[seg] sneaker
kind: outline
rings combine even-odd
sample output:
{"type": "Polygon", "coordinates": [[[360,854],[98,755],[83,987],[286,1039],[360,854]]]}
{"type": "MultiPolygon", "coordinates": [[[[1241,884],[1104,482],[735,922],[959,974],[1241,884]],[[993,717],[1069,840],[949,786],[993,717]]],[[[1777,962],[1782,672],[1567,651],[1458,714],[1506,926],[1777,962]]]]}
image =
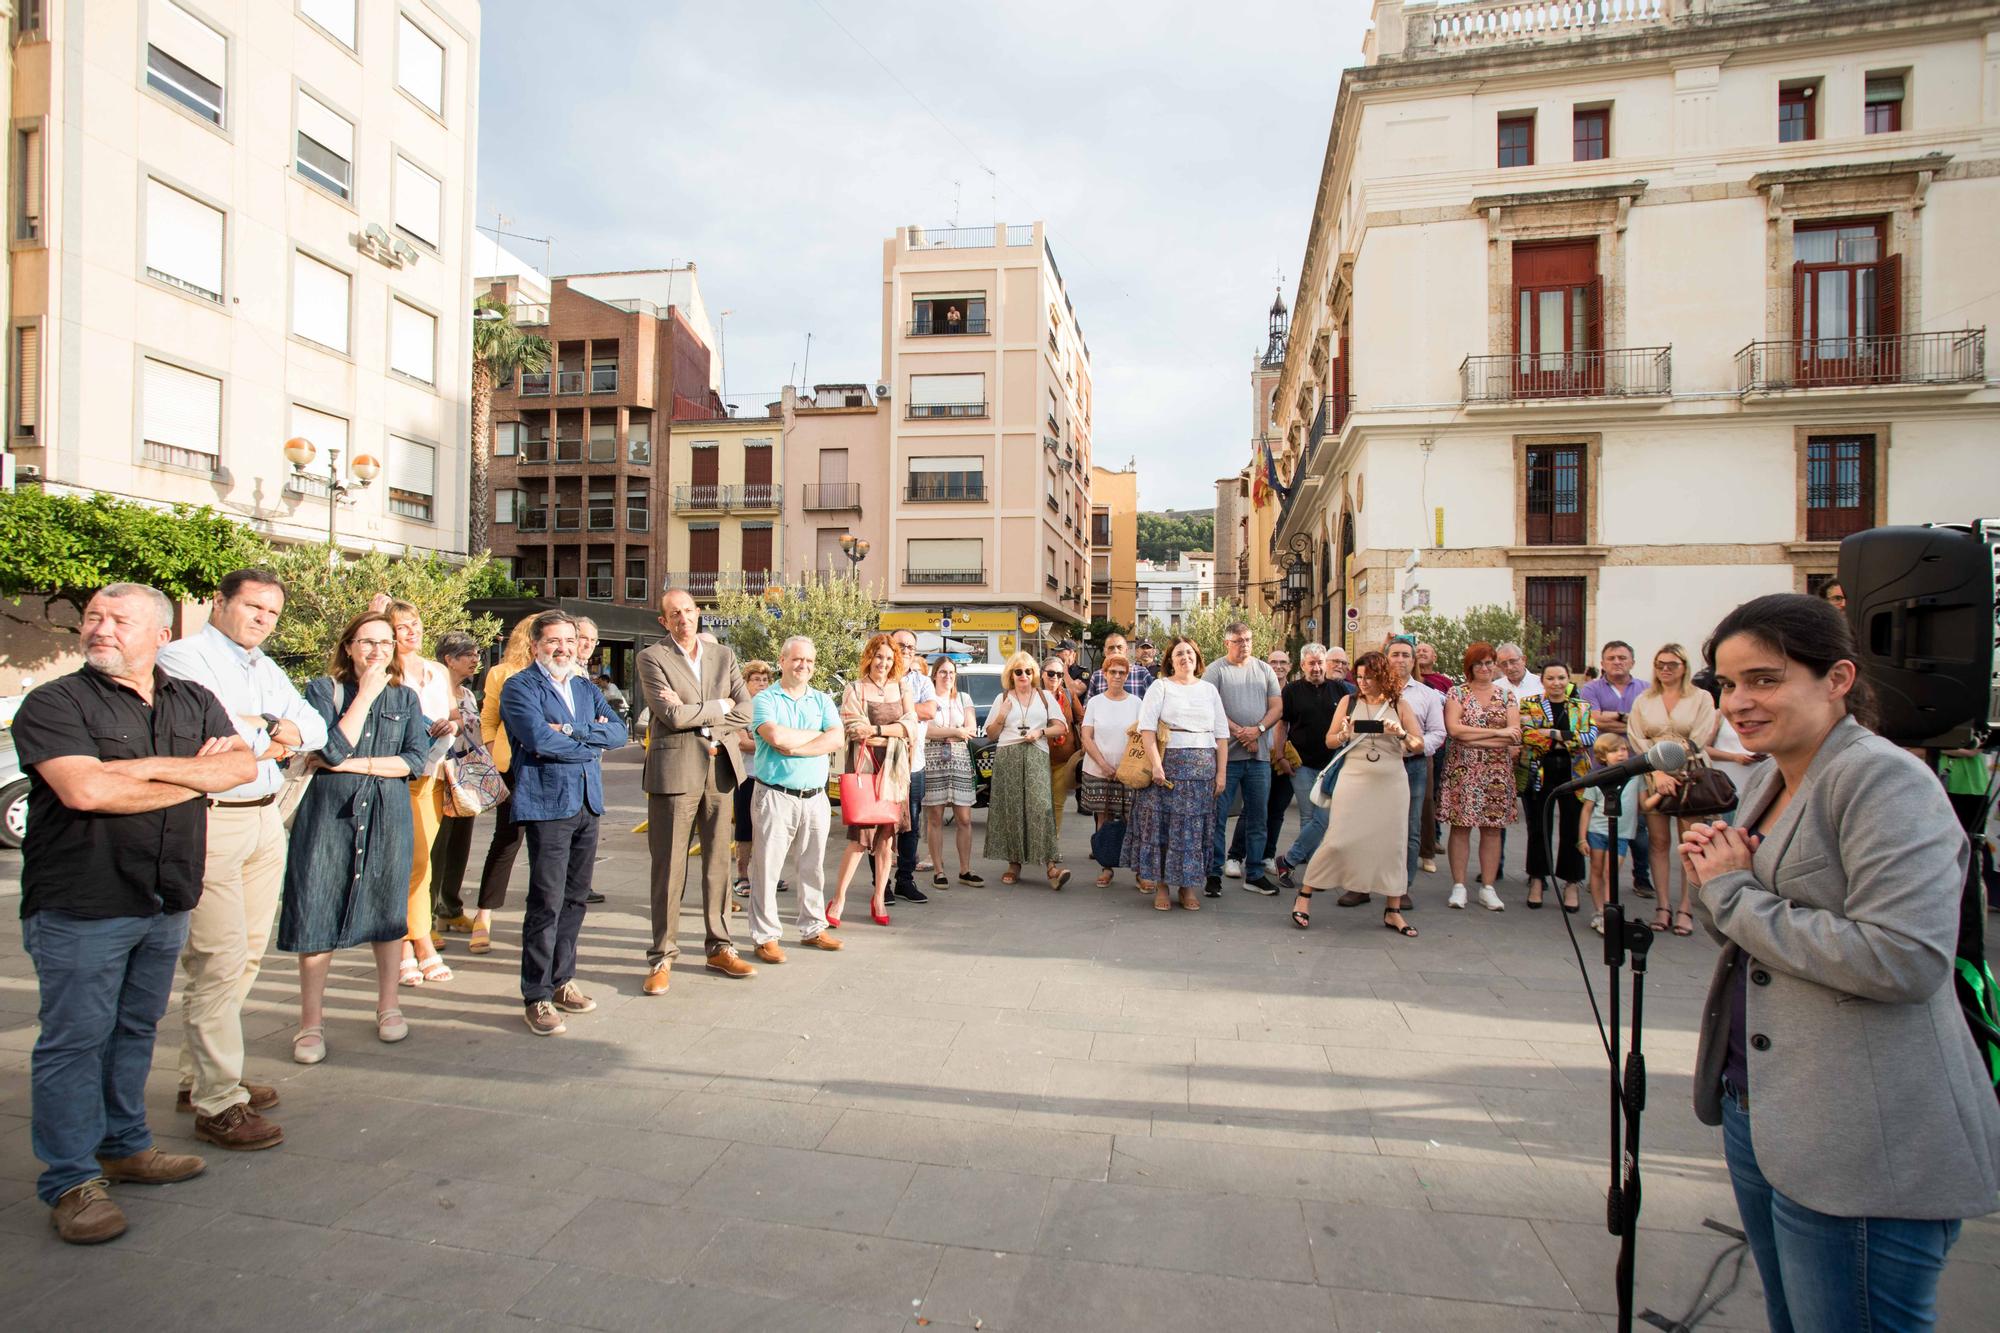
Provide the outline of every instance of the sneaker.
{"type": "Polygon", "coordinates": [[[556,1007],[568,1013],[587,1013],[597,1008],[597,1002],[584,993],[572,981],[561,984],[553,994],[551,1001],[556,1007]]]}
{"type": "Polygon", "coordinates": [[[1261,874],[1253,878],[1247,879],[1242,886],[1245,890],[1265,896],[1274,896],[1279,892],[1277,887],[1261,874]]]}
{"type": "Polygon", "coordinates": [[[1211,898],[1220,898],[1222,889],[1220,876],[1211,875],[1207,879],[1204,890],[1205,895],[1211,898]]]}
{"type": "Polygon", "coordinates": [[[536,1035],[556,1035],[566,1032],[566,1025],[551,1001],[528,1003],[525,1009],[524,1020],[530,1031],[536,1035]]]}
{"type": "Polygon", "coordinates": [[[928,896],[921,890],[913,886],[897,889],[895,895],[898,901],[921,904],[928,901],[928,896]]]}
{"type": "Polygon", "coordinates": [[[1419,861],[1419,870],[1424,873],[1436,873],[1437,867],[1433,859],[1426,858],[1419,861]]]}
{"type": "Polygon", "coordinates": [[[60,1238],[67,1243],[82,1245],[98,1244],[114,1239],[125,1232],[127,1224],[124,1214],[109,1197],[105,1180],[98,1178],[81,1183],[59,1197],[51,1211],[51,1221],[60,1238]]]}
{"type": "Polygon", "coordinates": [[[1477,897],[1480,905],[1491,912],[1505,911],[1504,904],[1492,886],[1483,883],[1479,889],[1477,897]]]}
{"type": "Polygon", "coordinates": [[[1592,917],[1590,923],[1590,929],[1601,936],[1605,933],[1604,917],[1600,914],[1592,917]]]}
{"type": "Polygon", "coordinates": [[[1448,898],[1447,906],[1454,909],[1463,909],[1467,902],[1467,888],[1463,883],[1453,885],[1448,898]]]}
{"type": "Polygon", "coordinates": [[[587,904],[595,905],[604,903],[607,900],[603,894],[594,891],[587,894],[585,900],[587,904]]]}
{"type": "Polygon", "coordinates": [[[1240,879],[1244,878],[1244,866],[1242,861],[1233,858],[1225,861],[1223,868],[1223,875],[1229,878],[1240,879]]]}

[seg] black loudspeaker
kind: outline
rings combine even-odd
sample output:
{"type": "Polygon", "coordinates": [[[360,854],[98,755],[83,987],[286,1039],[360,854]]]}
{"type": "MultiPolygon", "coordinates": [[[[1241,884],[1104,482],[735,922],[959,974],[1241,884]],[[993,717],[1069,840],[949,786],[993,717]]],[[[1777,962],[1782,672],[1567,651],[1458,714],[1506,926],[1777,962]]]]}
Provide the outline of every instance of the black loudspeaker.
{"type": "Polygon", "coordinates": [[[1972,524],[1875,528],[1847,537],[1840,546],[1838,576],[1861,655],[1860,668],[1876,695],[1879,733],[1903,745],[1962,747],[2000,725],[2000,677],[1996,677],[1996,583],[2000,583],[2000,520],[1983,520],[1972,524]]]}

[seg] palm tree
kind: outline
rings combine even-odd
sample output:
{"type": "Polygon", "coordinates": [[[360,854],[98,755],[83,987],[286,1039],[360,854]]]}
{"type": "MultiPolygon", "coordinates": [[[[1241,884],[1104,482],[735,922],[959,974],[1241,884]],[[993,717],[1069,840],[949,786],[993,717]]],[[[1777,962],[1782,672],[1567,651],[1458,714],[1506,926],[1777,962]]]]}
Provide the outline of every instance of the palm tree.
{"type": "Polygon", "coordinates": [[[490,490],[491,430],[491,397],[495,383],[511,383],[516,371],[539,372],[548,369],[553,349],[544,336],[524,332],[499,301],[484,295],[475,302],[473,336],[472,420],[469,549],[473,555],[488,550],[488,527],[492,510],[490,490]]]}

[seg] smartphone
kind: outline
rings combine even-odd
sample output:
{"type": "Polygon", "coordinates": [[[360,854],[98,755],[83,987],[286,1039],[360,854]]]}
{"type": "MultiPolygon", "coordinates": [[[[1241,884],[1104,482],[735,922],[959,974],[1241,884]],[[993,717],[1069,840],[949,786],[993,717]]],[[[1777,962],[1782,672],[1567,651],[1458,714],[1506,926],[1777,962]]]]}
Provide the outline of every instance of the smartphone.
{"type": "Polygon", "coordinates": [[[1383,719],[1356,719],[1353,724],[1353,730],[1357,735],[1382,734],[1386,728],[1383,719]]]}

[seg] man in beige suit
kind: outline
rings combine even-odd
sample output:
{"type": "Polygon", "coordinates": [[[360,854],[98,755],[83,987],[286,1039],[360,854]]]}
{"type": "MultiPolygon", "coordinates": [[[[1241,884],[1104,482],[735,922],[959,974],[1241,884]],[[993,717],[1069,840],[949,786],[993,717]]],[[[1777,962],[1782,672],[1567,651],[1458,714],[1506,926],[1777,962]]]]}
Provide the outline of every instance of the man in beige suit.
{"type": "Polygon", "coordinates": [[[643,776],[648,805],[653,940],[648,951],[649,972],[642,988],[647,995],[663,995],[669,987],[669,966],[680,953],[676,935],[687,878],[691,829],[699,834],[703,854],[702,894],[707,968],[732,978],[750,977],[756,969],[739,958],[730,938],[727,919],[732,794],[737,783],[750,780],[732,737],[750,724],[750,698],[734,655],[727,647],[699,635],[699,610],[689,593],[675,589],[663,595],[661,621],[669,637],[637,653],[637,684],[652,720],[643,776]]]}

